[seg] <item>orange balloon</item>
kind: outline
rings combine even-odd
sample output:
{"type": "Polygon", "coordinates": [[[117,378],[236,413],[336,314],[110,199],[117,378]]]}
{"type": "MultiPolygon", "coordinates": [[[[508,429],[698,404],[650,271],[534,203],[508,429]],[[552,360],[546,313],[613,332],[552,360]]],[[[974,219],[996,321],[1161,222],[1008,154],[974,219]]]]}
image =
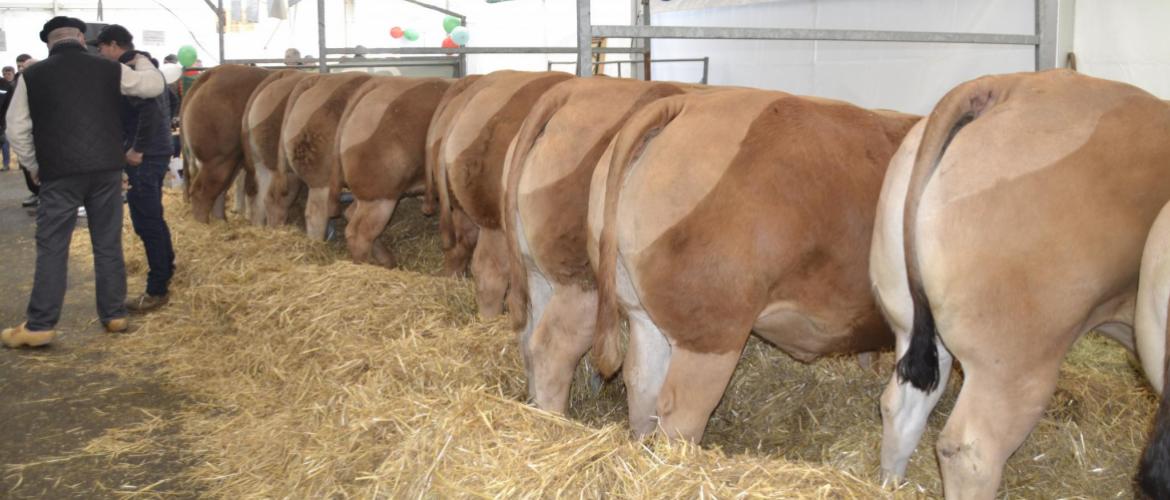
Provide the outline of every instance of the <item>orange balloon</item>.
{"type": "Polygon", "coordinates": [[[391,36],[396,39],[404,37],[404,30],[396,25],[395,27],[391,28],[390,33],[391,36]]]}
{"type": "Polygon", "coordinates": [[[442,48],[457,48],[460,46],[449,36],[442,41],[442,48]]]}

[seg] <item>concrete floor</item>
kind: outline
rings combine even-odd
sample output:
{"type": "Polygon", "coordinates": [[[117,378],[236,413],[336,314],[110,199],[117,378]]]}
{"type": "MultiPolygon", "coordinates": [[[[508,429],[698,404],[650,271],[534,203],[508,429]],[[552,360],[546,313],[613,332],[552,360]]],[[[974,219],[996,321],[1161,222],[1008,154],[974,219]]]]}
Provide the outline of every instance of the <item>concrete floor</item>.
{"type": "MultiPolygon", "coordinates": [[[[199,494],[177,479],[177,474],[194,462],[181,443],[176,442],[141,453],[112,457],[82,451],[90,441],[111,431],[139,425],[152,415],[173,414],[187,402],[185,398],[153,382],[149,372],[133,378],[120,377],[87,369],[102,359],[101,342],[113,342],[96,318],[93,277],[89,266],[70,261],[69,288],[60,324],[58,341],[46,348],[18,350],[0,348],[0,498],[110,498],[154,485],[147,496],[193,497],[199,494]]],[[[22,321],[33,279],[35,258],[35,210],[22,208],[19,203],[29,195],[19,169],[0,173],[0,327],[14,326],[22,321]]],[[[154,439],[165,444],[175,431],[164,429],[154,439]]]]}

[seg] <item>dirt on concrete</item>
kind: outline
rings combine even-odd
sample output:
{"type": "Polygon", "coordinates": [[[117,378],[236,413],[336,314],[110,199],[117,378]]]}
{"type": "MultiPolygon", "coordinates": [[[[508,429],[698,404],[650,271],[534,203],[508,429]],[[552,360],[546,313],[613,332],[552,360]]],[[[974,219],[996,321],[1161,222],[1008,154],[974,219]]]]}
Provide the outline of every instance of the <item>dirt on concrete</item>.
{"type": "MultiPolygon", "coordinates": [[[[100,343],[111,340],[96,318],[92,267],[86,263],[70,262],[69,287],[56,341],[45,348],[14,350],[0,347],[0,498],[107,498],[129,494],[147,497],[188,498],[199,496],[198,486],[182,480],[182,472],[199,460],[180,439],[173,416],[194,404],[190,400],[154,380],[150,372],[132,378],[92,370],[104,357],[100,343]]],[[[0,325],[7,327],[22,323],[33,279],[35,259],[35,209],[21,208],[21,201],[30,196],[19,170],[0,172],[0,271],[0,325]]]]}

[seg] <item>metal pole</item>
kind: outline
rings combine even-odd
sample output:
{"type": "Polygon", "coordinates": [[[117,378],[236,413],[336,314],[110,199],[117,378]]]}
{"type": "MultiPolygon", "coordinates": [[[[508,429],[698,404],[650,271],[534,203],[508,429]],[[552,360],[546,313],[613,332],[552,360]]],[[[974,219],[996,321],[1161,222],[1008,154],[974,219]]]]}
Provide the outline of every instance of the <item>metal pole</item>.
{"type": "Polygon", "coordinates": [[[225,59],[225,41],[226,19],[226,13],[223,7],[223,0],[218,0],[217,7],[217,14],[219,54],[219,61],[221,65],[225,59]]]}
{"type": "Polygon", "coordinates": [[[318,31],[319,63],[319,74],[325,74],[329,72],[326,62],[326,50],[325,32],[326,28],[325,19],[325,0],[317,0],[318,31]]]}
{"type": "Polygon", "coordinates": [[[591,32],[590,7],[590,0],[577,0],[577,75],[583,77],[592,75],[592,54],[591,45],[592,37],[591,32]]]}
{"type": "MultiPolygon", "coordinates": [[[[652,79],[651,70],[651,38],[643,38],[643,75],[645,81],[649,81],[652,79]]],[[[649,0],[642,0],[643,11],[642,12],[642,25],[649,26],[651,21],[650,18],[651,13],[649,0]]]]}
{"type": "Polygon", "coordinates": [[[705,85],[708,84],[709,62],[709,57],[703,57],[703,67],[702,78],[701,83],[705,85]]]}
{"type": "Polygon", "coordinates": [[[1040,71],[1055,68],[1059,63],[1057,55],[1057,41],[1056,36],[1058,29],[1057,0],[1036,0],[1035,5],[1036,35],[1039,39],[1036,49],[1035,70],[1040,71]]]}

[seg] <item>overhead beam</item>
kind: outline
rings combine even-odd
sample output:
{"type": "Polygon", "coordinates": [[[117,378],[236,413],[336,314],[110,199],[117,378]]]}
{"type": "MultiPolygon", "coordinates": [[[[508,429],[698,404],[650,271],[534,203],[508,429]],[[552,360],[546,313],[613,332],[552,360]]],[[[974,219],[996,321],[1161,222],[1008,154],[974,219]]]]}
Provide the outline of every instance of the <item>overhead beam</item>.
{"type": "Polygon", "coordinates": [[[628,38],[709,39],[793,40],[820,41],[910,42],[921,43],[959,43],[1025,45],[1039,45],[1040,37],[1033,35],[964,33],[896,31],[817,29],[771,28],[706,27],[597,25],[592,27],[591,35],[595,37],[628,38]]]}

